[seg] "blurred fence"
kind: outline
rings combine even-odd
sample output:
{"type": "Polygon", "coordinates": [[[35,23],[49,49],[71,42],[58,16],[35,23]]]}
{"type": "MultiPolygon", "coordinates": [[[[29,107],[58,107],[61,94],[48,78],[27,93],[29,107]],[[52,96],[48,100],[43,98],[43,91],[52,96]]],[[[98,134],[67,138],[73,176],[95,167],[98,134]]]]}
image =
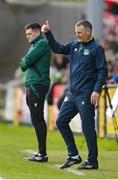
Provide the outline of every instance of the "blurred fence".
{"type": "MultiPolygon", "coordinates": [[[[12,122],[14,125],[18,125],[22,123],[27,125],[31,125],[30,113],[26,104],[25,97],[26,96],[24,87],[20,82],[16,81],[12,81],[7,84],[8,85],[0,86],[0,121],[8,122],[12,122]]],[[[105,136],[115,137],[115,135],[118,135],[118,125],[117,127],[118,121],[118,87],[115,85],[108,85],[107,88],[111,103],[112,103],[112,109],[110,106],[108,96],[106,93],[106,89],[104,87],[100,97],[99,104],[95,111],[95,125],[97,133],[99,137],[107,137],[105,136]]],[[[44,112],[47,125],[49,130],[52,130],[56,128],[56,119],[59,111],[57,105],[57,103],[59,99],[63,94],[65,90],[65,85],[61,84],[55,86],[52,93],[53,103],[52,105],[48,105],[46,100],[45,105],[44,112]]],[[[82,133],[81,122],[79,114],[73,118],[73,119],[70,124],[71,127],[74,132],[78,133],[82,133]]]]}
{"type": "Polygon", "coordinates": [[[118,89],[117,85],[107,85],[107,87],[103,88],[103,90],[100,97],[98,109],[98,128],[99,136],[102,137],[108,136],[112,137],[118,135],[118,89]]]}
{"type": "Polygon", "coordinates": [[[17,125],[22,122],[27,124],[31,124],[30,117],[30,115],[27,107],[25,101],[25,89],[19,81],[10,81],[9,83],[5,85],[0,87],[0,120],[3,121],[12,122],[16,125],[17,125]]]}

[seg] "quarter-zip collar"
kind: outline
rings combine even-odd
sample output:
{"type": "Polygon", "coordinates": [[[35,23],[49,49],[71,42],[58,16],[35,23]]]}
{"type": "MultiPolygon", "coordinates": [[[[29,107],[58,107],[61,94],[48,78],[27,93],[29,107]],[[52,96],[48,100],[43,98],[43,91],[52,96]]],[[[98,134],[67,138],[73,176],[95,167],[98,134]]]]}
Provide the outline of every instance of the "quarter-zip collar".
{"type": "Polygon", "coordinates": [[[94,41],[94,37],[93,36],[91,37],[86,41],[85,42],[81,42],[81,44],[86,45],[93,41],[94,41]]]}

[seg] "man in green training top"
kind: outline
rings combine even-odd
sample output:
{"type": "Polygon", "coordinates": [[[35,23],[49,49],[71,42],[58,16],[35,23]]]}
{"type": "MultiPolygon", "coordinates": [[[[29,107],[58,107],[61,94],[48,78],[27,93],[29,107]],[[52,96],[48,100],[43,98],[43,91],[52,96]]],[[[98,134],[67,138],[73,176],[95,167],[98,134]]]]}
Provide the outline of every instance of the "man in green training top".
{"type": "Polygon", "coordinates": [[[50,84],[49,72],[51,55],[51,51],[46,40],[42,35],[41,30],[41,26],[37,23],[32,23],[25,26],[26,37],[31,46],[27,53],[26,54],[22,59],[20,65],[22,71],[26,71],[26,101],[30,111],[31,116],[31,120],[36,132],[38,142],[38,146],[39,152],[30,157],[26,158],[26,160],[41,162],[47,162],[48,158],[46,150],[46,143],[47,129],[46,124],[44,118],[44,105],[45,97],[48,91],[50,84]]]}

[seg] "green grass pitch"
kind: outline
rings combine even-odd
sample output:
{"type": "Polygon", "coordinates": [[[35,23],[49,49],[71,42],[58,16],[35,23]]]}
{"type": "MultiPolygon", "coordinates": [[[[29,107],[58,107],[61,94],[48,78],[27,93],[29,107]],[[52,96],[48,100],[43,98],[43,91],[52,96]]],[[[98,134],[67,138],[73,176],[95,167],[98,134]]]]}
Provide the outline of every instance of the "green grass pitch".
{"type": "MultiPolygon", "coordinates": [[[[47,146],[49,159],[49,163],[41,163],[25,161],[24,158],[30,155],[37,150],[37,145],[35,137],[34,129],[30,127],[21,126],[15,127],[10,124],[4,124],[0,123],[0,179],[118,179],[118,146],[115,140],[98,139],[99,153],[99,162],[100,166],[99,170],[92,170],[88,171],[86,170],[77,172],[77,165],[74,166],[66,170],[59,169],[59,165],[64,162],[67,156],[67,153],[65,145],[61,137],[59,132],[57,130],[48,132],[47,142],[47,146]]],[[[87,149],[85,141],[82,136],[76,135],[75,137],[76,143],[80,152],[80,153],[84,161],[87,156],[87,149]]]]}

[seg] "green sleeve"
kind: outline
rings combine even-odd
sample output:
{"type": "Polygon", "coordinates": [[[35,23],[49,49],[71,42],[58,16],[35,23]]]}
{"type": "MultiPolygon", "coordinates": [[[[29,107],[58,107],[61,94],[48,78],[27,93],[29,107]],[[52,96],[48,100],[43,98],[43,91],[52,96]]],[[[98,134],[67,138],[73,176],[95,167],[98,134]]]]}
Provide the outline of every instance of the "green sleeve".
{"type": "Polygon", "coordinates": [[[34,64],[38,61],[39,61],[41,57],[45,54],[48,48],[48,46],[47,42],[43,41],[42,41],[38,43],[37,43],[34,48],[31,49],[33,50],[28,51],[28,53],[23,57],[21,61],[20,66],[22,70],[22,71],[26,71],[27,69],[28,68],[34,64]]]}

